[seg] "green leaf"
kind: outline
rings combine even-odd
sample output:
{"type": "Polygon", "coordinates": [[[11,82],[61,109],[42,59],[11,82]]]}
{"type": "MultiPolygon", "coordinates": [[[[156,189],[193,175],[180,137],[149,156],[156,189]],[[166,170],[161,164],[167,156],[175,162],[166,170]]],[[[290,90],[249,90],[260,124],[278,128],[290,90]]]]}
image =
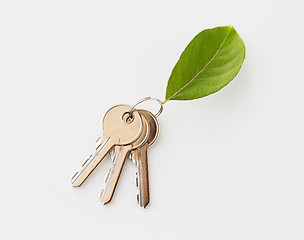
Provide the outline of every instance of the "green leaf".
{"type": "Polygon", "coordinates": [[[236,31],[232,26],[226,26],[207,29],[201,32],[190,42],[181,55],[172,72],[168,82],[166,93],[166,99],[164,102],[171,100],[190,100],[204,97],[218,91],[229,83],[237,74],[241,67],[245,57],[245,46],[242,40],[236,31]]]}

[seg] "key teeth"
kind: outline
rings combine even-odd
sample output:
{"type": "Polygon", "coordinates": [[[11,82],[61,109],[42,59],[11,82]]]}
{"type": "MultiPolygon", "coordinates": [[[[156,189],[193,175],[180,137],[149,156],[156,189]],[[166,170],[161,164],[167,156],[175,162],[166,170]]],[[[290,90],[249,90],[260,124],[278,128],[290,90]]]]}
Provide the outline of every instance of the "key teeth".
{"type": "Polygon", "coordinates": [[[112,161],[113,162],[114,162],[115,156],[115,148],[113,148],[110,152],[110,158],[112,161]]]}
{"type": "Polygon", "coordinates": [[[101,144],[100,139],[101,141],[101,137],[99,137],[96,141],[96,151],[101,144]]]}
{"type": "Polygon", "coordinates": [[[136,199],[137,197],[137,202],[140,206],[140,198],[138,193],[136,199]]]}
{"type": "Polygon", "coordinates": [[[102,189],[98,196],[100,200],[101,200],[104,190],[105,189],[102,189]]]}
{"type": "Polygon", "coordinates": [[[88,158],[83,162],[82,167],[83,168],[86,164],[92,157],[94,155],[90,155],[89,158],[88,158]]]}
{"type": "Polygon", "coordinates": [[[107,183],[111,170],[110,168],[109,170],[105,177],[104,182],[107,183]]]}
{"type": "MultiPolygon", "coordinates": [[[[111,199],[104,199],[103,193],[104,195],[105,188],[103,188],[100,193],[99,195],[99,199],[100,199],[103,205],[104,205],[111,201],[111,199]]],[[[104,179],[106,186],[111,172],[112,170],[112,168],[110,168],[108,172],[105,176],[105,179],[104,179]]]]}
{"type": "MultiPolygon", "coordinates": [[[[90,157],[86,159],[82,164],[81,168],[83,169],[87,162],[91,159],[93,155],[92,154],[89,156],[90,157]]],[[[73,182],[77,174],[79,174],[79,171],[77,171],[71,178],[71,183],[72,181],[73,182]]],[[[72,186],[74,187],[78,187],[82,184],[76,185],[75,185],[72,183],[72,186]]]]}
{"type": "Polygon", "coordinates": [[[136,175],[135,182],[137,189],[139,186],[138,177],[138,173],[136,171],[136,175]]]}
{"type": "Polygon", "coordinates": [[[78,171],[71,177],[71,181],[73,181],[75,177],[78,173],[78,171]]]}
{"type": "Polygon", "coordinates": [[[129,159],[133,162],[133,164],[137,165],[137,160],[134,154],[134,151],[131,151],[129,155],[129,159]]]}

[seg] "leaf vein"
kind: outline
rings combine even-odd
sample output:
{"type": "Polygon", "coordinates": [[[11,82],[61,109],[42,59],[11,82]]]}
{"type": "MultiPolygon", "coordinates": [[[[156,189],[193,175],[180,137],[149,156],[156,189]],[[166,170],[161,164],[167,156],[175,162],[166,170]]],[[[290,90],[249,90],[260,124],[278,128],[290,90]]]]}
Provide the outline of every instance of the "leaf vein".
{"type": "Polygon", "coordinates": [[[221,49],[222,49],[223,45],[227,39],[228,36],[231,30],[231,28],[230,28],[222,42],[218,50],[217,50],[213,56],[205,65],[193,78],[177,91],[173,94],[167,99],[163,102],[163,104],[168,101],[174,97],[179,93],[192,82],[196,79],[199,74],[203,72],[208,65],[212,62],[221,49]]]}

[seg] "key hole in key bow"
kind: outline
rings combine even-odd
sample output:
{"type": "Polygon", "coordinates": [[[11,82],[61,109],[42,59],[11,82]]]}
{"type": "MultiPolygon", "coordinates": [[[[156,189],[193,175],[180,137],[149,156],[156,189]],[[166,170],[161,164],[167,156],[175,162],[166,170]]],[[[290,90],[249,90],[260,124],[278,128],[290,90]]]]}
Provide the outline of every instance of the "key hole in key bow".
{"type": "Polygon", "coordinates": [[[134,119],[133,113],[132,115],[130,112],[125,112],[122,116],[122,120],[127,123],[130,124],[134,119]]]}

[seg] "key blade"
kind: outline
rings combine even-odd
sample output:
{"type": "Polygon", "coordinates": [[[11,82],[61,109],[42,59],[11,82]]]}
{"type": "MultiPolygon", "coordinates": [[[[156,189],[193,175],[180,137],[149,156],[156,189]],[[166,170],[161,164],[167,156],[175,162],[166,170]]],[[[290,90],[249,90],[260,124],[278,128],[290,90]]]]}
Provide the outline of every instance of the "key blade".
{"type": "Polygon", "coordinates": [[[82,184],[88,177],[96,167],[104,158],[106,156],[113,146],[117,141],[115,138],[111,137],[104,137],[104,139],[102,143],[98,149],[97,150],[94,156],[92,156],[87,160],[85,162],[82,167],[82,169],[75,174],[72,178],[71,183],[73,187],[78,187],[82,185],[82,184]]]}
{"type": "Polygon", "coordinates": [[[99,197],[101,201],[104,205],[111,201],[114,192],[117,185],[118,180],[123,166],[128,154],[132,148],[132,146],[131,145],[127,145],[125,146],[121,146],[117,147],[117,149],[114,160],[114,164],[109,174],[106,179],[106,185],[99,195],[99,197]]]}
{"type": "Polygon", "coordinates": [[[134,155],[137,154],[137,157],[135,157],[137,160],[138,172],[138,176],[137,174],[139,189],[138,202],[141,207],[145,208],[149,203],[149,184],[148,169],[148,165],[147,152],[148,144],[144,144],[143,146],[135,150],[134,155]]]}

